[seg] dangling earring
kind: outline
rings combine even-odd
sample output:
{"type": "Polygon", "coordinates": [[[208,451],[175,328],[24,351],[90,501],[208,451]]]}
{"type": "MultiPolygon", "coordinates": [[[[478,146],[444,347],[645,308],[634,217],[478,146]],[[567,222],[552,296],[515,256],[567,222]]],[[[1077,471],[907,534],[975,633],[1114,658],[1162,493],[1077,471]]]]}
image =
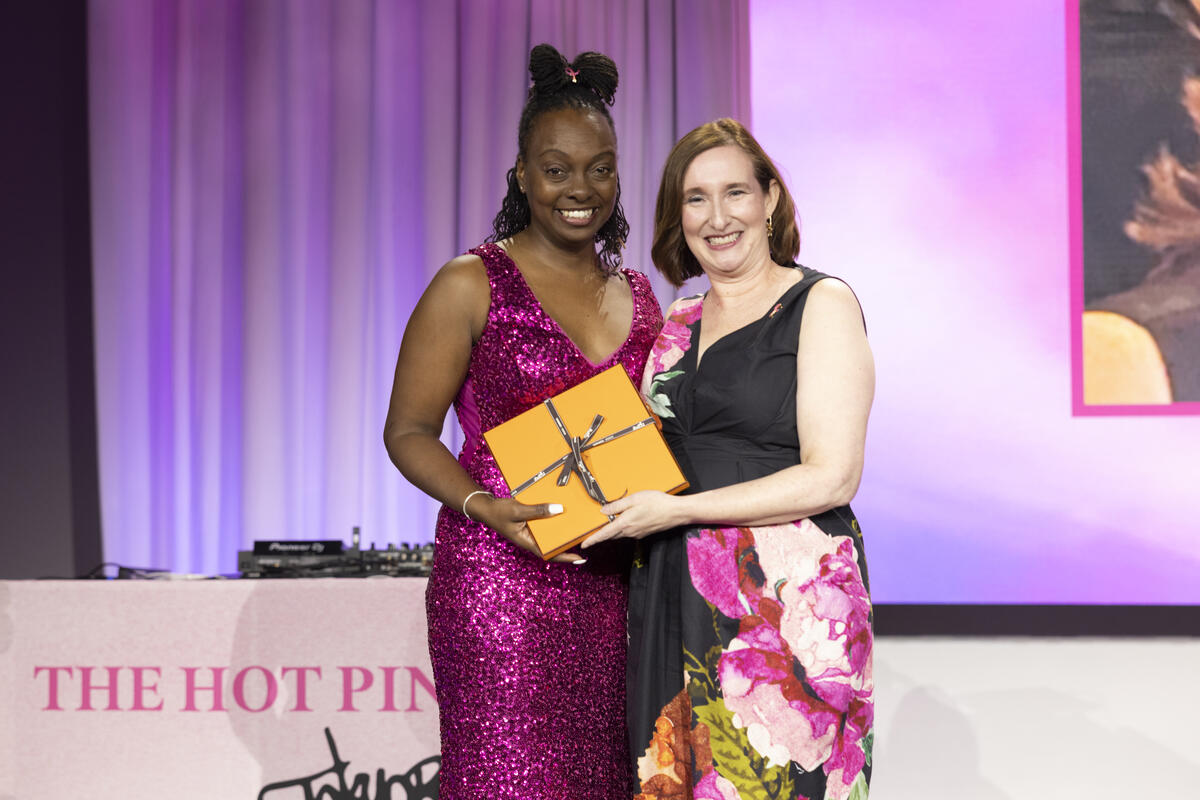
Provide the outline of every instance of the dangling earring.
{"type": "Polygon", "coordinates": [[[766,219],[766,227],[768,239],[772,238],[773,234],[773,228],[772,219],[769,214],[766,219]]]}

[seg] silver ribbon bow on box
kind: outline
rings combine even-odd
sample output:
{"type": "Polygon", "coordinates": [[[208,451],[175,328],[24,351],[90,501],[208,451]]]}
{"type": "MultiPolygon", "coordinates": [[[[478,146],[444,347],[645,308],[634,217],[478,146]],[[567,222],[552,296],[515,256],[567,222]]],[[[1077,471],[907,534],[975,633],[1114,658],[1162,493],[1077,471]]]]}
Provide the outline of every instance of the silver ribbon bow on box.
{"type": "Polygon", "coordinates": [[[568,452],[541,470],[512,491],[514,497],[535,484],[556,469],[562,468],[556,482],[558,486],[566,485],[572,473],[578,475],[588,495],[602,506],[609,502],[594,476],[585,463],[583,453],[655,423],[653,417],[648,417],[618,431],[593,441],[595,435],[604,419],[603,415],[597,414],[583,436],[576,437],[571,435],[551,399],[546,399],[544,404],[561,436],[568,446],[568,452]]]}

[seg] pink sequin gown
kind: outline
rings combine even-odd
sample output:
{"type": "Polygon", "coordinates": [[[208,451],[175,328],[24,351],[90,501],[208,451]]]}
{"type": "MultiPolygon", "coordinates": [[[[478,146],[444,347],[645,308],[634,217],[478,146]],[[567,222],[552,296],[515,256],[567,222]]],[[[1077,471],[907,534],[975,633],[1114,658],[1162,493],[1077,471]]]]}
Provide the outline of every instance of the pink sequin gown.
{"type": "MultiPolygon", "coordinates": [[[[624,552],[619,546],[590,554],[587,565],[549,564],[521,550],[484,525],[467,520],[458,509],[443,507],[438,518],[434,562],[426,597],[430,650],[440,713],[442,756],[439,800],[603,800],[629,797],[631,784],[625,716],[626,589],[624,552]]],[[[632,324],[626,341],[600,365],[589,361],[544,310],[505,251],[492,243],[470,251],[484,259],[491,289],[491,306],[482,335],[472,352],[467,379],[454,404],[466,440],[458,460],[481,487],[507,497],[507,486],[480,433],[619,362],[637,384],[663,318],[646,276],[624,269],[635,302],[632,324]]]]}

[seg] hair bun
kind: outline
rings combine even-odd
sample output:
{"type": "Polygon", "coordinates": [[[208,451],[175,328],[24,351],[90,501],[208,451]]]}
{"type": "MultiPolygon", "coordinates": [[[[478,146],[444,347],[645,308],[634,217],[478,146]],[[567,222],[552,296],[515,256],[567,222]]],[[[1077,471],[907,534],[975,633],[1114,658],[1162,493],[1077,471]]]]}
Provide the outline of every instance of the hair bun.
{"type": "Polygon", "coordinates": [[[530,96],[557,94],[576,84],[590,90],[605,104],[612,105],[618,83],[618,74],[615,62],[601,53],[590,51],[582,53],[573,62],[569,62],[553,45],[543,43],[536,46],[530,51],[529,70],[533,83],[530,89],[530,96]]]}
{"type": "Polygon", "coordinates": [[[578,80],[598,95],[602,101],[609,105],[613,104],[618,83],[618,72],[614,61],[600,52],[588,51],[578,55],[571,67],[578,72],[578,80]]]}
{"type": "Polygon", "coordinates": [[[559,51],[551,45],[543,43],[536,46],[530,51],[529,69],[533,84],[530,90],[530,95],[554,94],[559,92],[570,79],[566,71],[568,63],[559,51]]]}

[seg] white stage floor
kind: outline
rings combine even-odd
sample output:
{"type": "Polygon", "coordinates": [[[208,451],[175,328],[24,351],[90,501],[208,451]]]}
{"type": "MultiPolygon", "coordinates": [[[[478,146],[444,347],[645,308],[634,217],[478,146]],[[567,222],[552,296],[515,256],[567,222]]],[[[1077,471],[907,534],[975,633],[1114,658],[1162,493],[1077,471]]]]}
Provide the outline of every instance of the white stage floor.
{"type": "Polygon", "coordinates": [[[880,637],[875,644],[876,728],[874,773],[871,795],[879,800],[1113,800],[1131,798],[1200,798],[1200,733],[1195,720],[1200,712],[1200,639],[898,638],[880,637]]]}

